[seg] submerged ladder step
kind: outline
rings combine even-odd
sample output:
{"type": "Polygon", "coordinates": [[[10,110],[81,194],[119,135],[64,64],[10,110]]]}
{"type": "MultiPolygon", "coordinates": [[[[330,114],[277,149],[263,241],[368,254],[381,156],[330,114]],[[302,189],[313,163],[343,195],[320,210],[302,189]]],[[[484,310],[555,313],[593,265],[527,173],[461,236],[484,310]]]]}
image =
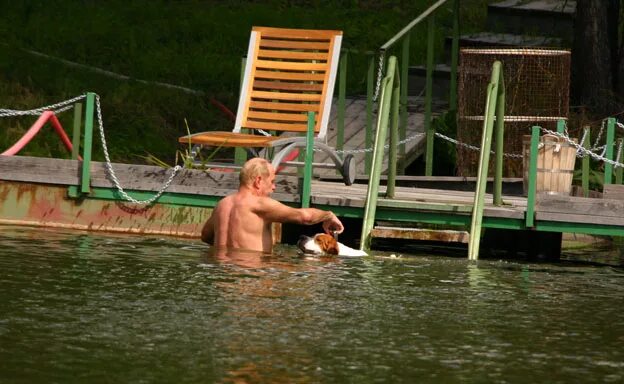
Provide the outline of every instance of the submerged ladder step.
{"type": "Polygon", "coordinates": [[[441,230],[417,228],[396,227],[386,226],[377,226],[372,229],[371,234],[371,238],[380,238],[403,239],[428,241],[445,242],[468,243],[469,239],[469,231],[453,230],[441,230]]]}

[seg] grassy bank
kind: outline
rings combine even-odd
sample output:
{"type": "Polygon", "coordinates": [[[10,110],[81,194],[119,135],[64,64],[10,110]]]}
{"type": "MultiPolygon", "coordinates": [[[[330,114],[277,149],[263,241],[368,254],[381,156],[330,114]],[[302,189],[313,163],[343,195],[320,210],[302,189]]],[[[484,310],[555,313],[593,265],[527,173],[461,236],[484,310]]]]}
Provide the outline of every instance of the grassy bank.
{"type": "MultiPolygon", "coordinates": [[[[101,96],[106,133],[114,161],[141,162],[139,156],[149,152],[171,163],[177,148],[176,137],[186,133],[185,118],[192,131],[232,128],[229,119],[208,101],[213,96],[235,111],[240,75],[240,59],[246,51],[250,28],[254,25],[305,28],[342,29],[345,34],[344,47],[356,51],[374,51],[433,2],[384,1],[207,1],[191,0],[179,1],[149,0],[121,1],[117,0],[72,2],[52,0],[14,2],[0,1],[3,11],[0,15],[0,108],[26,109],[51,104],[91,90],[101,96]],[[109,76],[84,68],[70,66],[54,58],[65,60],[149,81],[170,83],[203,92],[203,96],[109,76]],[[38,57],[25,50],[40,52],[55,58],[38,57]]],[[[34,118],[6,119],[0,120],[0,150],[11,144],[33,123],[34,118]]],[[[366,56],[354,54],[349,57],[349,93],[361,93],[364,87],[366,56]]],[[[48,132],[43,138],[37,138],[22,154],[59,156],[64,153],[58,140],[48,132]]],[[[464,30],[479,25],[485,14],[485,1],[462,2],[464,30]]],[[[412,51],[416,61],[424,57],[424,28],[412,34],[412,51]]],[[[450,25],[450,10],[438,16],[441,32],[450,25]]],[[[65,128],[71,126],[71,112],[61,116],[65,128]]],[[[97,144],[95,158],[101,161],[102,155],[97,144]]]]}

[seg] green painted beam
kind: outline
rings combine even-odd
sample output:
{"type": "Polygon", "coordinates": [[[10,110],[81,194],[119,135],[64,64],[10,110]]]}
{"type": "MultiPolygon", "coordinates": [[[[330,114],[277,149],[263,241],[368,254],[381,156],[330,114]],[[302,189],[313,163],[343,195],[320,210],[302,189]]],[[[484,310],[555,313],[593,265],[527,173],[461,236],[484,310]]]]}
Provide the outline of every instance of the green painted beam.
{"type": "Polygon", "coordinates": [[[547,222],[549,221],[537,221],[534,228],[539,231],[570,233],[578,233],[594,235],[617,236],[624,236],[624,227],[597,224],[583,223],[547,222]]]}
{"type": "MultiPolygon", "coordinates": [[[[605,155],[608,160],[613,160],[614,152],[615,123],[615,118],[607,118],[607,124],[606,149],[606,153],[605,155]]],[[[613,165],[605,161],[604,166],[604,185],[612,184],[613,169],[613,165]]]]}
{"type": "Polygon", "coordinates": [[[534,225],[536,194],[537,170],[537,161],[540,127],[538,126],[533,126],[532,129],[530,152],[529,168],[528,175],[527,207],[526,212],[525,223],[527,228],[533,227],[534,225]]]}
{"type": "Polygon", "coordinates": [[[306,208],[310,206],[311,187],[312,171],[312,164],[314,156],[314,136],[315,116],[315,112],[308,112],[308,119],[306,137],[306,147],[304,167],[304,171],[301,200],[301,207],[306,208]]]}
{"type": "Polygon", "coordinates": [[[93,129],[95,94],[89,91],[86,98],[85,125],[85,130],[83,146],[83,159],[81,173],[81,177],[80,192],[86,194],[90,192],[90,166],[92,151],[93,129]]]}
{"type": "MultiPolygon", "coordinates": [[[[164,192],[158,200],[158,203],[166,204],[201,207],[214,207],[222,198],[222,196],[210,196],[191,194],[185,194],[164,192]]],[[[84,198],[91,199],[116,200],[123,203],[125,201],[119,194],[116,188],[109,188],[93,187],[89,196],[84,198]]],[[[132,197],[138,200],[146,200],[152,197],[156,193],[149,191],[139,191],[125,190],[132,197]]]]}

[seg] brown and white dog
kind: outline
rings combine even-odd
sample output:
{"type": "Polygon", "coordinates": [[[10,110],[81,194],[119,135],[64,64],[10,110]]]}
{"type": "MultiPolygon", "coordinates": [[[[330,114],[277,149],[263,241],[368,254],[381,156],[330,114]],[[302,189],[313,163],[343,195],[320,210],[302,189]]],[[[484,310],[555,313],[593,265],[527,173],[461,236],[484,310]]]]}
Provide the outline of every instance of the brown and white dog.
{"type": "Polygon", "coordinates": [[[309,237],[304,235],[301,236],[297,244],[298,248],[305,254],[326,255],[333,255],[351,257],[356,257],[367,256],[367,253],[363,251],[351,248],[339,242],[332,236],[328,234],[323,233],[317,234],[313,237],[309,237]]]}

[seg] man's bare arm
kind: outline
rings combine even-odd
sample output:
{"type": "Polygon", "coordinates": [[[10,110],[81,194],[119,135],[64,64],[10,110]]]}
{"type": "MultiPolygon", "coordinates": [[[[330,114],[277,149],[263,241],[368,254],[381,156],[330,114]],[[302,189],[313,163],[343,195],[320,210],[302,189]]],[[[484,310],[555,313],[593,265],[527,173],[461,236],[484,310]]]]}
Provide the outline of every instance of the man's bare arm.
{"type": "Polygon", "coordinates": [[[326,232],[335,231],[340,234],[344,229],[343,225],[333,212],[312,208],[293,208],[267,197],[259,199],[256,209],[256,213],[266,221],[283,223],[287,222],[307,225],[311,225],[323,222],[323,227],[326,232]]]}
{"type": "Polygon", "coordinates": [[[213,244],[214,240],[214,215],[211,215],[209,219],[207,220],[202,229],[201,238],[202,241],[207,243],[209,244],[213,244]]]}

